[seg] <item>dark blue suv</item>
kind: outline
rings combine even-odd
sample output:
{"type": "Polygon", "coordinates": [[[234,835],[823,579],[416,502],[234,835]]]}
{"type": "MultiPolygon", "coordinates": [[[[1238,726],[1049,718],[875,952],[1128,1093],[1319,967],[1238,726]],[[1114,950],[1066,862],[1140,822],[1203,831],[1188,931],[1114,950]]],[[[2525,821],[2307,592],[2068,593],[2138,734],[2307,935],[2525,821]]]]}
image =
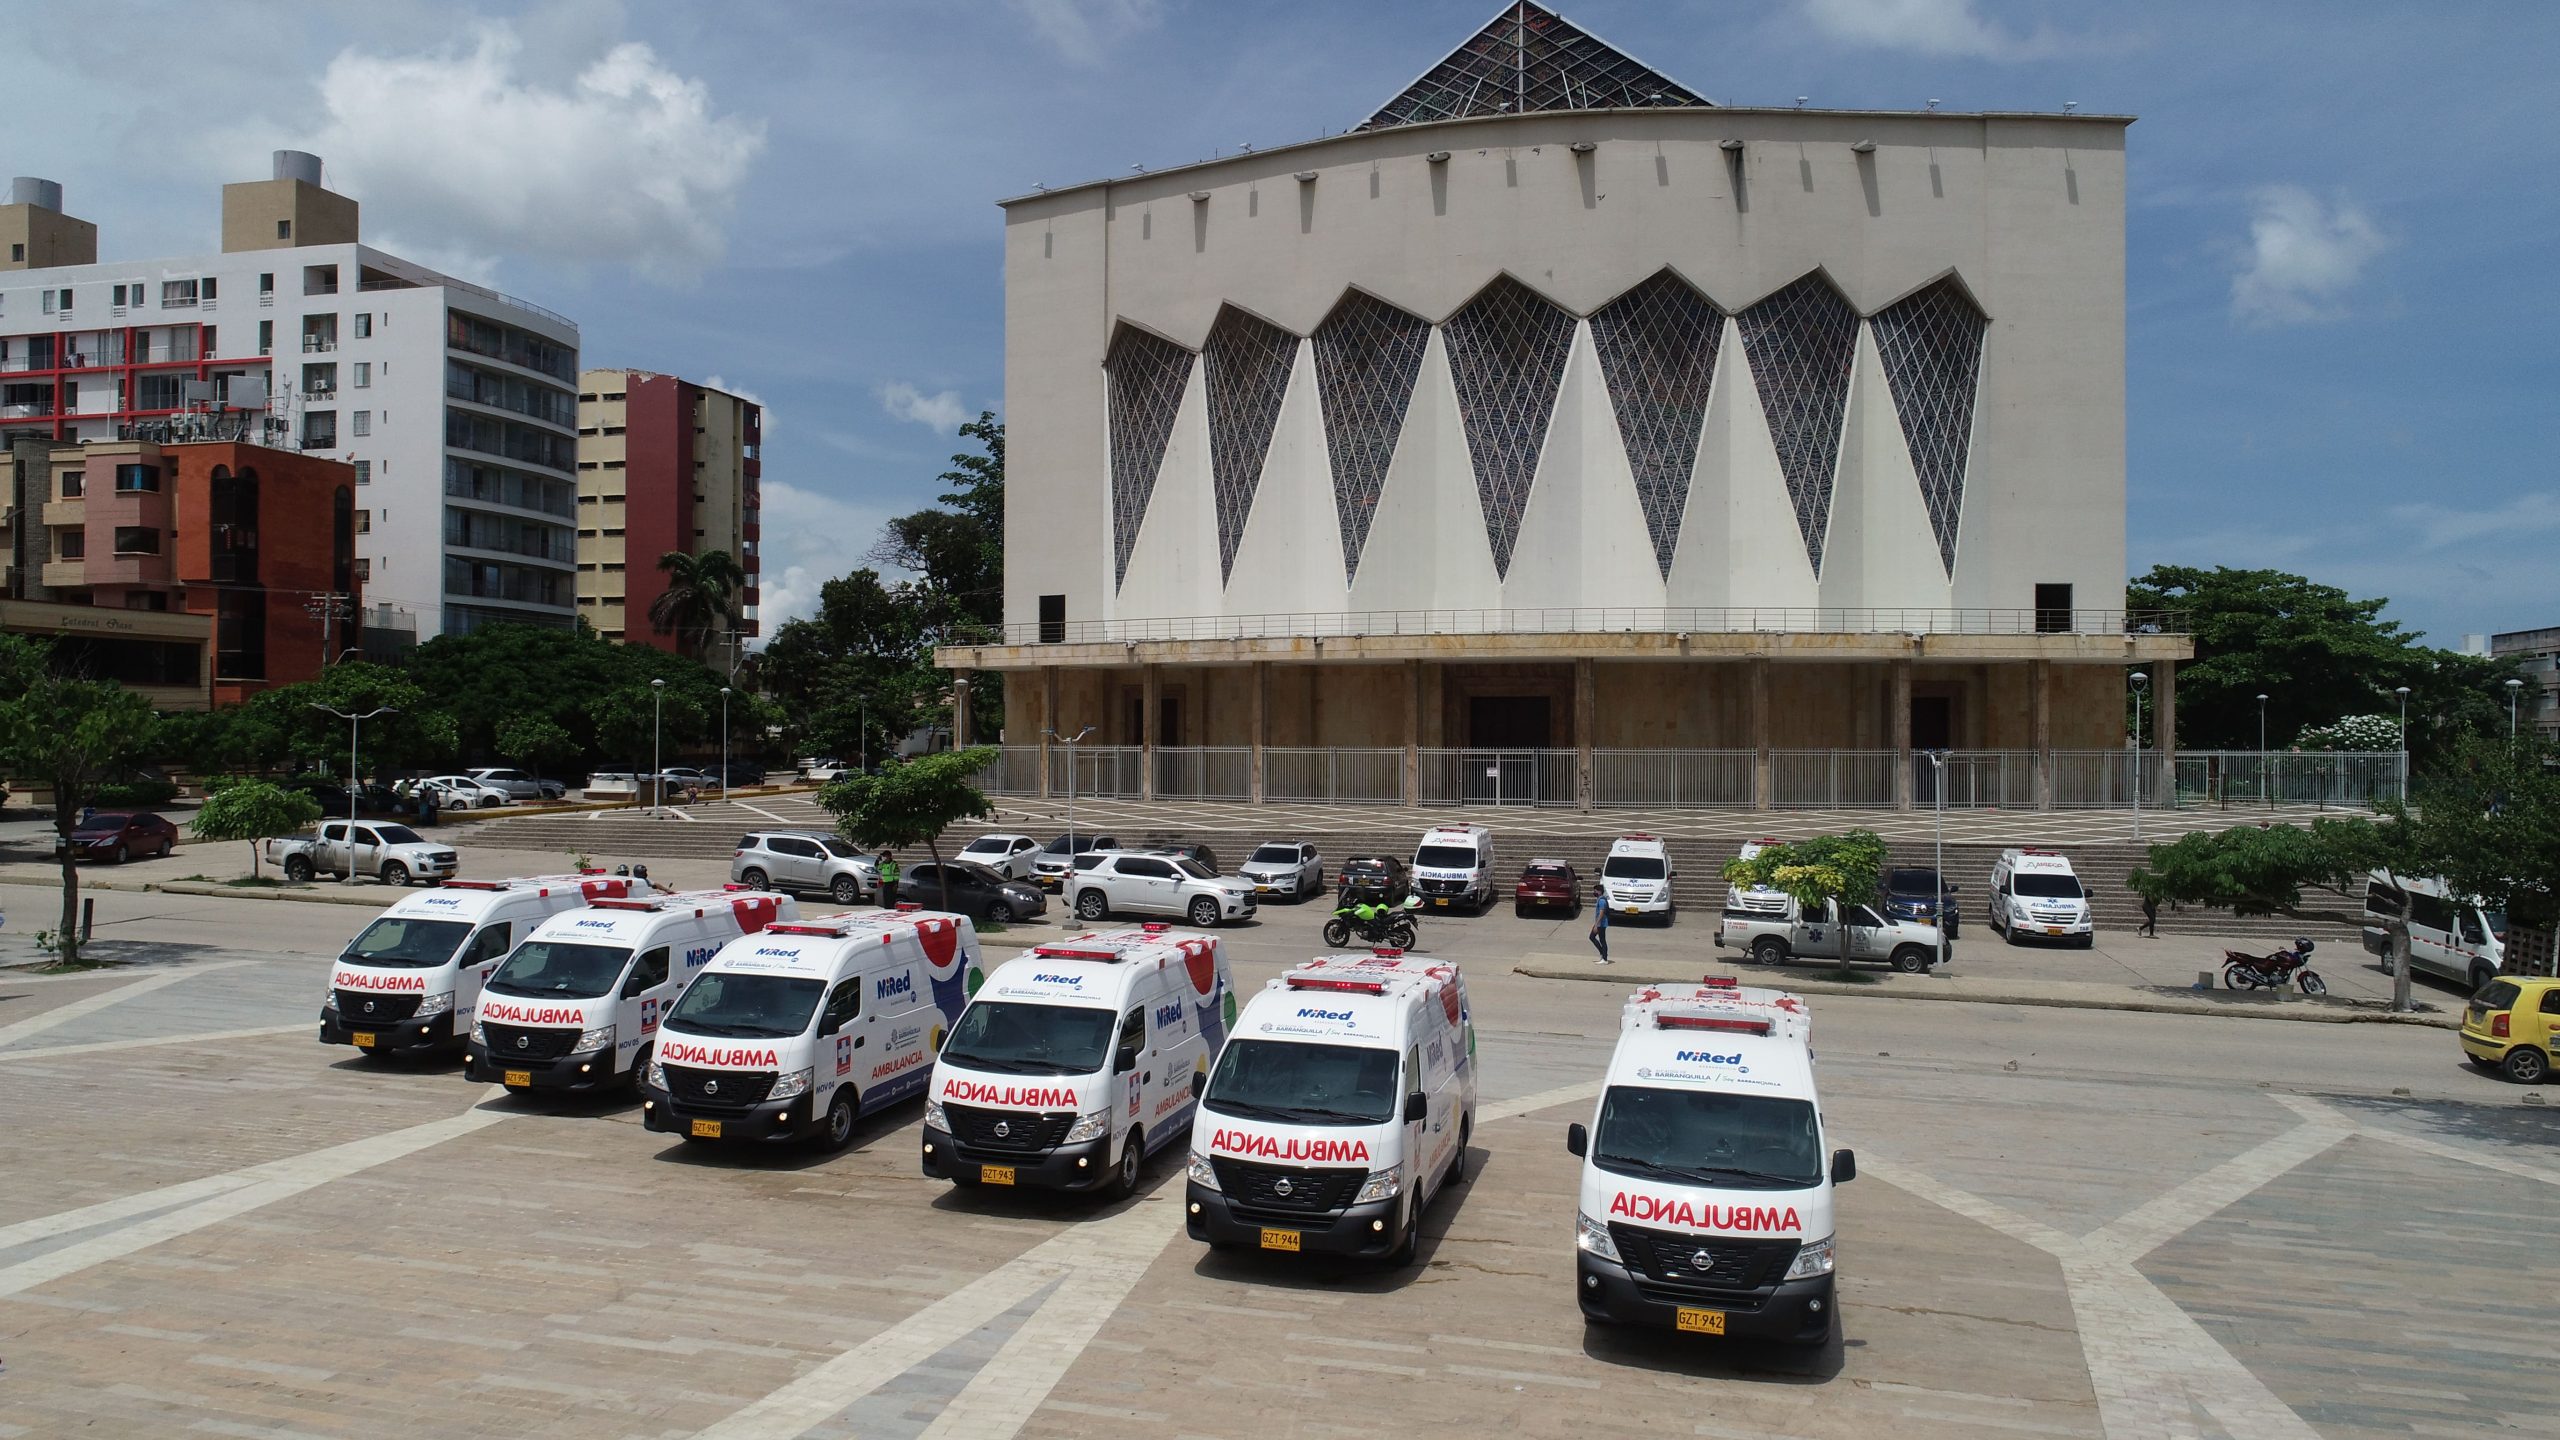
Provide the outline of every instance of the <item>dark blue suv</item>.
{"type": "Polygon", "coordinates": [[[1959,938],[1961,917],[1954,884],[1942,882],[1938,872],[1927,868],[1898,868],[1889,870],[1884,877],[1884,907],[1889,918],[1899,920],[1938,921],[1941,907],[1944,915],[1941,925],[1946,939],[1951,942],[1959,938]]]}

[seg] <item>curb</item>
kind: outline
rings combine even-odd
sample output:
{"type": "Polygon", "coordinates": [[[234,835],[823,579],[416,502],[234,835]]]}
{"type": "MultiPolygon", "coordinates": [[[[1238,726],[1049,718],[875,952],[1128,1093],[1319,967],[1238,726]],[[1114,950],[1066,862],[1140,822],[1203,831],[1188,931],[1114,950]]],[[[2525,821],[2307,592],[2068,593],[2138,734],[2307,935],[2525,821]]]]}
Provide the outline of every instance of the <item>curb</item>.
{"type": "MultiPolygon", "coordinates": [[[[1784,988],[1800,993],[1900,1000],[2126,1012],[2318,1024],[2381,1024],[2459,1030],[2460,1018],[2450,1015],[2292,1006],[2259,1009],[2175,1001],[2164,994],[2155,999],[2134,991],[2122,997],[2090,998],[2002,993],[1934,993],[1924,990],[1841,983],[1789,976],[1784,988]]],[[[1602,972],[1516,965],[1513,972],[1532,978],[1618,984],[1693,983],[1687,973],[1674,977],[1619,970],[1602,972]]]]}
{"type": "MultiPolygon", "coordinates": [[[[369,886],[364,888],[375,893],[342,895],[320,891],[266,890],[187,881],[130,883],[82,878],[81,892],[142,893],[152,892],[218,898],[368,906],[379,909],[393,902],[379,897],[379,892],[395,887],[369,886]]],[[[0,883],[59,891],[59,880],[0,875],[0,883]]]]}

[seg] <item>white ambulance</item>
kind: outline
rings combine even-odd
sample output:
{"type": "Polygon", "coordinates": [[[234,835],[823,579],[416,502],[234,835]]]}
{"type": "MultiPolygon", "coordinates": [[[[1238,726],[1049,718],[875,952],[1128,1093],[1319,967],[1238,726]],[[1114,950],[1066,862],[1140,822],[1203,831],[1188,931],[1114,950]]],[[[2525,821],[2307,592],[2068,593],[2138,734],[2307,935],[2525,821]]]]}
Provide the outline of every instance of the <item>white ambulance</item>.
{"type": "Polygon", "coordinates": [[[961,1185],[1033,1186],[1124,1194],[1134,1187],[1147,1155],[1185,1139],[1196,1104],[1196,1086],[1226,1038],[1238,1006],[1224,944],[1217,935],[1174,935],[1162,924],[1090,933],[1039,947],[998,967],[970,1005],[934,1064],[925,1110],[922,1173],[961,1185]]]}
{"type": "Polygon", "coordinates": [[[798,915],[796,901],[781,894],[729,888],[665,894],[638,893],[555,914],[522,940],[483,985],[465,1051],[465,1078],[518,1090],[585,1092],[636,1084],[646,1068],[662,1017],[692,977],[729,941],[798,915]]]}
{"type": "Polygon", "coordinates": [[[1566,1148],[1583,1159],[1576,1224],[1577,1296],[1587,1321],[1655,1326],[1698,1334],[1817,1344],[1827,1340],[1834,1317],[1834,1188],[1856,1174],[1851,1151],[1828,1152],[1814,1077],[1809,1014],[1798,995],[1711,977],[1704,985],[1639,989],[1628,1001],[1593,1127],[1569,1126],[1566,1148]]]}
{"type": "MultiPolygon", "coordinates": [[[[1795,907],[1793,899],[1784,892],[1766,885],[1756,885],[1745,888],[1729,884],[1724,905],[1725,915],[1753,919],[1791,917],[1795,907]]],[[[1765,849],[1785,843],[1773,836],[1743,842],[1736,858],[1746,860],[1754,858],[1765,849]]]]}
{"type": "Polygon", "coordinates": [[[703,966],[662,1020],[641,1086],[643,1128],[699,1141],[821,1140],[829,1150],[849,1145],[859,1119],[920,1094],[944,1035],[983,979],[979,941],[968,916],[935,912],[870,910],[773,923],[729,942],[703,966]]]}
{"type": "Polygon", "coordinates": [[[1604,904],[1614,913],[1628,917],[1657,916],[1667,925],[1676,918],[1676,905],[1672,897],[1672,882],[1677,874],[1662,840],[1649,834],[1629,834],[1614,841],[1602,865],[1600,884],[1604,904]]]}
{"type": "Polygon", "coordinates": [[[2047,849],[2014,848],[2003,850],[1995,863],[1988,909],[1990,925],[2012,946],[2027,938],[2058,938],[2086,949],[2094,945],[2094,928],[2089,896],[2067,857],[2047,849]]]}
{"type": "Polygon", "coordinates": [[[402,897],[361,930],[336,960],[321,1003],[320,1043],[351,1045],[368,1057],[438,1050],[455,1043],[466,1032],[483,983],[517,942],[550,916],[600,899],[624,897],[635,883],[630,878],[586,873],[493,880],[452,880],[435,889],[402,897]]]}
{"type": "Polygon", "coordinates": [[[1411,864],[1412,884],[1424,905],[1435,909],[1464,908],[1479,915],[1489,908],[1496,895],[1494,841],[1488,829],[1477,825],[1441,825],[1428,830],[1420,837],[1411,864]]]}
{"type": "Polygon", "coordinates": [[[1213,1246],[1384,1258],[1399,1266],[1416,1259],[1422,1214],[1437,1192],[1463,1177],[1477,1099],[1473,1030],[1458,966],[1381,951],[1316,958],[1293,968],[1252,998],[1208,1078],[1191,1130],[1186,1210],[1188,1234],[1213,1246]]]}

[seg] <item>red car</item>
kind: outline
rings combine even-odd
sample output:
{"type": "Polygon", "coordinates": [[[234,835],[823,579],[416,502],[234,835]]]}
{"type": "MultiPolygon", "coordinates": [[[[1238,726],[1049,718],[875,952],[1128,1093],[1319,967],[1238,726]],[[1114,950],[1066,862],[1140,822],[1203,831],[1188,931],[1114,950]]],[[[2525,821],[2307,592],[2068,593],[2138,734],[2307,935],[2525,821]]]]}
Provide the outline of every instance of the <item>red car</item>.
{"type": "Polygon", "coordinates": [[[75,859],[103,859],[116,863],[143,856],[168,856],[178,841],[178,831],[172,823],[151,812],[98,812],[74,824],[69,840],[75,859]]]}
{"type": "Polygon", "coordinates": [[[1582,902],[1577,873],[1571,863],[1553,859],[1533,859],[1526,866],[1515,888],[1515,914],[1526,917],[1534,909],[1563,909],[1568,916],[1578,916],[1582,902]]]}

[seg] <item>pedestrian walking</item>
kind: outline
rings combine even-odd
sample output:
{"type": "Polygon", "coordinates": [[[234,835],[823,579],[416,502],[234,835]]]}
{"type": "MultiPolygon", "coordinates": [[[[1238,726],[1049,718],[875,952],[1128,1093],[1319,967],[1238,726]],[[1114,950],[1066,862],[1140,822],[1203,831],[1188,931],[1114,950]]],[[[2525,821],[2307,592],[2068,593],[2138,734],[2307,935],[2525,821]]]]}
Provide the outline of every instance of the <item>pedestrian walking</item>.
{"type": "Polygon", "coordinates": [[[2159,900],[2155,895],[2144,894],[2141,899],[2141,907],[2144,919],[2137,933],[2157,939],[2157,923],[2159,900]]]}
{"type": "Polygon", "coordinates": [[[1598,953],[1597,963],[1601,965],[1611,965],[1608,940],[1609,920],[1605,889],[1595,886],[1595,917],[1589,932],[1590,943],[1598,953]]]}
{"type": "Polygon", "coordinates": [[[895,905],[900,873],[900,868],[890,851],[884,850],[879,854],[876,864],[876,871],[879,881],[879,904],[885,908],[895,905]]]}

